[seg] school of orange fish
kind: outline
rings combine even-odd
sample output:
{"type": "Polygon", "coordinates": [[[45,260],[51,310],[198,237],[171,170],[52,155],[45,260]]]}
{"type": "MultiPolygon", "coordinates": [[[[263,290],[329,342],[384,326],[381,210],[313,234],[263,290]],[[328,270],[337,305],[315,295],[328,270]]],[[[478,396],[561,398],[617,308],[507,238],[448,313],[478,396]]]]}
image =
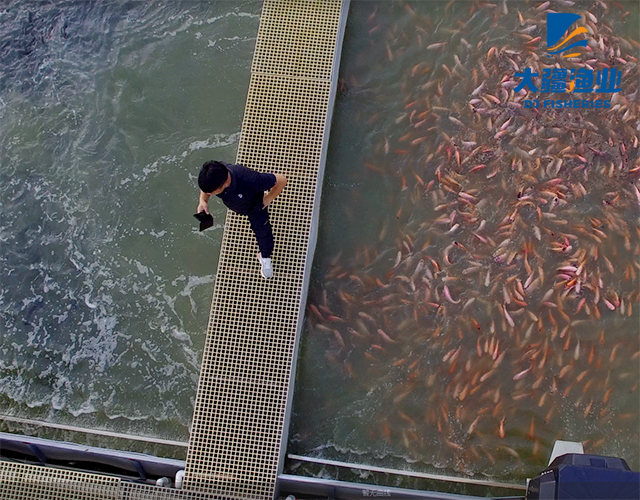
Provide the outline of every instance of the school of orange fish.
{"type": "MultiPolygon", "coordinates": [[[[369,387],[384,385],[386,394],[376,413],[379,424],[371,432],[391,449],[415,459],[451,464],[465,472],[471,462],[488,468],[500,460],[545,462],[555,439],[583,440],[587,452],[600,453],[607,438],[624,428],[627,439],[638,441],[638,408],[628,401],[637,401],[640,356],[638,331],[640,255],[640,174],[637,40],[616,34],[629,12],[617,2],[496,2],[450,2],[436,17],[410,3],[387,6],[407,21],[400,26],[378,24],[380,4],[372,4],[368,24],[372,54],[384,54],[390,65],[403,59],[402,92],[395,97],[396,115],[371,117],[370,125],[393,119],[398,134],[379,136],[365,166],[370,175],[395,177],[400,194],[392,208],[398,227],[384,223],[377,241],[365,243],[354,260],[339,254],[326,272],[322,289],[312,290],[307,312],[312,333],[327,339],[327,359],[348,378],[369,387]],[[537,96],[513,90],[522,81],[513,75],[529,67],[538,74],[548,67],[601,69],[615,66],[622,74],[619,94],[580,94],[579,99],[611,99],[610,109],[526,109],[524,99],[573,99],[569,94],[537,96]],[[577,58],[548,57],[544,51],[546,12],[569,11],[581,14],[589,46],[577,58]],[[568,433],[568,420],[579,421],[586,431],[582,438],[568,433]],[[448,14],[455,9],[467,9],[467,22],[461,22],[448,14]],[[472,33],[471,26],[487,27],[472,33]]],[[[388,95],[384,89],[372,87],[370,92],[388,95]]]]}

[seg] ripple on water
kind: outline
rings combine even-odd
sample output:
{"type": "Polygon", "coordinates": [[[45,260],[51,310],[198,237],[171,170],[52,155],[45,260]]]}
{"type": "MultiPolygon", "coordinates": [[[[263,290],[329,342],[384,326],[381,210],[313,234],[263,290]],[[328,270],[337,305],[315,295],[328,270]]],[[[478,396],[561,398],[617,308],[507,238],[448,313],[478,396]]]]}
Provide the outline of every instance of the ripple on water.
{"type": "MultiPolygon", "coordinates": [[[[193,230],[193,211],[197,202],[195,183],[198,165],[212,156],[231,160],[235,154],[261,2],[223,2],[219,4],[185,2],[121,3],[108,1],[40,3],[22,1],[0,11],[0,75],[4,83],[0,93],[0,227],[2,288],[0,298],[0,391],[7,406],[2,412],[123,431],[143,429],[127,422],[174,422],[172,426],[145,425],[144,433],[166,432],[185,435],[191,418],[221,234],[220,226],[201,234],[193,230]],[[217,48],[208,47],[208,40],[219,41],[217,48]]],[[[223,221],[225,211],[212,203],[212,214],[223,221]]]]}

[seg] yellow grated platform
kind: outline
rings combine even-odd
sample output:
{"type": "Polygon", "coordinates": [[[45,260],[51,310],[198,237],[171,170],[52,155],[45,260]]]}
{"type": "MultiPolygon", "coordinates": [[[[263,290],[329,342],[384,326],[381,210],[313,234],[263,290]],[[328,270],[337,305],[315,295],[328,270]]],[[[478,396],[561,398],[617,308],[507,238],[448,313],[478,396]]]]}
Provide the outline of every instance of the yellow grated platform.
{"type": "Polygon", "coordinates": [[[321,175],[336,84],[341,36],[340,24],[349,4],[338,0],[268,0],[264,3],[252,68],[252,73],[236,162],[261,171],[285,174],[289,182],[283,193],[269,208],[276,244],[273,256],[274,277],[267,281],[261,277],[257,257],[258,248],[247,219],[229,211],[227,215],[197,396],[185,477],[185,490],[209,491],[223,498],[264,499],[273,497],[282,457],[287,425],[287,409],[295,366],[296,340],[305,292],[305,272],[309,269],[313,248],[312,221],[321,183],[321,175]]]}

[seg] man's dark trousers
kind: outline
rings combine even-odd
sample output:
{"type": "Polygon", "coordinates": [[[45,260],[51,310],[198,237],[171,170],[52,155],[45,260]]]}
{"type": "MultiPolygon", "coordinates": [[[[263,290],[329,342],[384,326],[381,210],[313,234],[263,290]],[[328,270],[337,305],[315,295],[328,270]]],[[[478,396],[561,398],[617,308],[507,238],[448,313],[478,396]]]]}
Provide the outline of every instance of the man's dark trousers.
{"type": "Polygon", "coordinates": [[[258,208],[248,213],[248,217],[253,231],[256,237],[262,258],[266,258],[270,257],[274,247],[274,239],[268,213],[267,208],[258,208]]]}

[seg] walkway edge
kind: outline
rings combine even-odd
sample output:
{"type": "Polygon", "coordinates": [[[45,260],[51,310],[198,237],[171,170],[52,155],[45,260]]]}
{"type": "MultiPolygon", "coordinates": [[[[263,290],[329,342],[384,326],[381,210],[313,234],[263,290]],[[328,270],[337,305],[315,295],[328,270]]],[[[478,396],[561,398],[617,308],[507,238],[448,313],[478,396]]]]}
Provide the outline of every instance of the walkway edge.
{"type": "Polygon", "coordinates": [[[300,301],[300,312],[296,328],[296,338],[294,346],[293,360],[289,385],[289,392],[287,397],[284,430],[283,434],[278,471],[279,475],[283,473],[289,431],[293,397],[295,386],[295,381],[299,348],[305,316],[304,311],[307,301],[311,272],[317,240],[322,190],[326,163],[329,139],[339,75],[341,55],[349,8],[351,0],[342,0],[341,12],[331,77],[330,95],[319,166],[318,178],[314,202],[307,256],[305,267],[307,271],[304,275],[300,301]]]}

